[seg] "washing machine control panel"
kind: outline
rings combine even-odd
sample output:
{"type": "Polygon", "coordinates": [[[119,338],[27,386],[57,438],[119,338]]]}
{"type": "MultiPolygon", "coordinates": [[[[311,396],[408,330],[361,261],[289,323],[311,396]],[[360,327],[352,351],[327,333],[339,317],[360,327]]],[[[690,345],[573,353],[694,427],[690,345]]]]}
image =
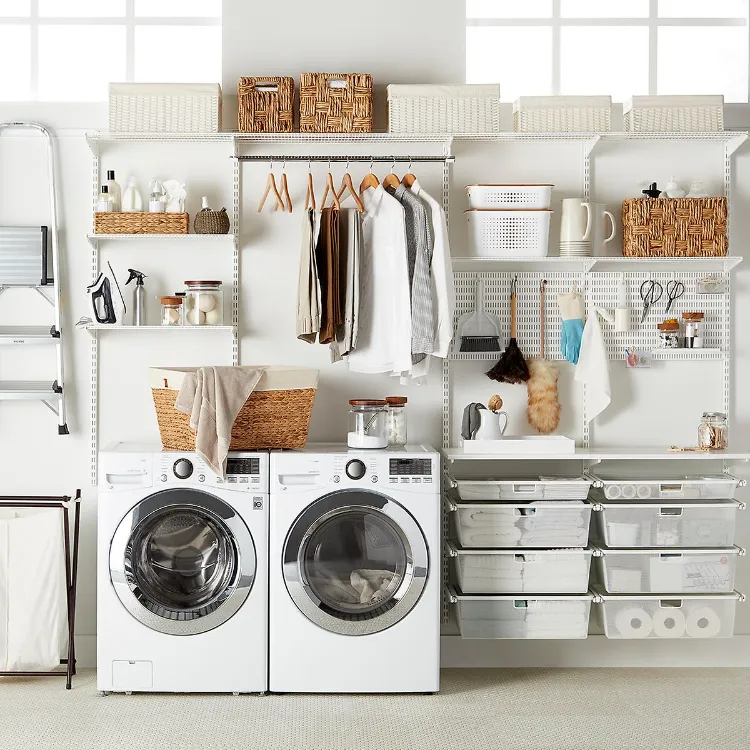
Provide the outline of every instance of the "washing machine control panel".
{"type": "Polygon", "coordinates": [[[174,462],[172,469],[174,475],[179,479],[187,479],[192,476],[194,468],[192,462],[185,458],[181,458],[174,462]]]}
{"type": "Polygon", "coordinates": [[[155,484],[169,487],[189,485],[194,486],[219,487],[229,490],[247,492],[267,492],[267,456],[239,453],[230,453],[227,462],[227,470],[226,477],[217,476],[204,460],[195,453],[183,454],[164,452],[156,455],[154,468],[155,484]]]}
{"type": "Polygon", "coordinates": [[[367,470],[364,462],[358,459],[354,459],[346,463],[345,470],[346,474],[350,479],[357,480],[364,478],[367,470]]]}

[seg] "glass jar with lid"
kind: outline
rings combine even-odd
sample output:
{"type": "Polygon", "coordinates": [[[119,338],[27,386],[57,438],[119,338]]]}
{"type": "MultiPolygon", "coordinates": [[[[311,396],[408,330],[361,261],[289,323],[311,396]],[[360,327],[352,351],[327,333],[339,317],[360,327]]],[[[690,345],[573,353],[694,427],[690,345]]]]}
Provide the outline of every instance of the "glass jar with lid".
{"type": "Polygon", "coordinates": [[[684,348],[702,348],[704,344],[702,332],[703,326],[703,322],[705,315],[703,312],[686,312],[682,314],[684,330],[684,348]]]}
{"type": "Polygon", "coordinates": [[[657,324],[659,339],[659,348],[673,349],[680,348],[681,344],[680,335],[680,326],[677,319],[670,319],[657,324]]]}
{"type": "Polygon", "coordinates": [[[160,296],[161,310],[161,326],[181,326],[183,323],[183,299],[178,296],[160,296]]]}
{"type": "Polygon", "coordinates": [[[407,442],[407,398],[399,396],[386,397],[387,406],[386,425],[386,435],[389,446],[404,446],[407,442]]]}
{"type": "Polygon", "coordinates": [[[185,281],[186,291],[184,306],[185,324],[190,326],[207,325],[213,325],[217,326],[223,324],[223,293],[220,289],[222,282],[213,280],[192,280],[185,281]]]}
{"type": "Polygon", "coordinates": [[[710,450],[722,450],[728,448],[727,419],[726,413],[712,412],[704,412],[701,421],[698,432],[698,446],[703,449],[710,450]]]}
{"type": "Polygon", "coordinates": [[[371,449],[385,448],[388,444],[386,433],[387,402],[383,400],[356,399],[349,402],[350,408],[349,429],[347,443],[349,447],[371,449]]]}

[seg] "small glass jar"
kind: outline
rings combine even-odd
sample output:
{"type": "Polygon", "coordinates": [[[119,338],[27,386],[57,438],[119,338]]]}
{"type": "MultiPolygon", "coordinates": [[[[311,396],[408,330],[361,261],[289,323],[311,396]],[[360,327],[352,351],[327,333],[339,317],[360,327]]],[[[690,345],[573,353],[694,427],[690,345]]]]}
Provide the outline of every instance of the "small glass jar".
{"type": "Polygon", "coordinates": [[[701,312],[686,312],[682,314],[684,330],[684,347],[694,349],[703,348],[704,342],[702,332],[705,314],[701,312]]]}
{"type": "Polygon", "coordinates": [[[657,327],[659,334],[659,347],[665,349],[676,349],[681,347],[680,327],[679,322],[675,319],[670,319],[658,324],[657,327]]]}
{"type": "Polygon", "coordinates": [[[698,432],[698,446],[703,449],[710,450],[722,450],[728,448],[727,419],[726,413],[710,412],[704,412],[698,432]]]}
{"type": "Polygon", "coordinates": [[[349,429],[347,443],[350,448],[378,449],[387,447],[388,442],[386,436],[386,421],[387,413],[385,400],[350,400],[350,408],[349,429]]]}
{"type": "Polygon", "coordinates": [[[177,296],[165,296],[160,297],[161,309],[161,326],[181,326],[183,323],[183,309],[182,298],[177,296]]]}
{"type": "Polygon", "coordinates": [[[192,281],[185,281],[186,289],[184,316],[185,324],[190,326],[209,325],[217,326],[223,324],[223,293],[220,288],[222,282],[218,281],[194,280],[192,281]]]}
{"type": "Polygon", "coordinates": [[[406,407],[407,401],[407,397],[387,397],[386,434],[389,446],[404,446],[407,442],[407,411],[406,407]]]}

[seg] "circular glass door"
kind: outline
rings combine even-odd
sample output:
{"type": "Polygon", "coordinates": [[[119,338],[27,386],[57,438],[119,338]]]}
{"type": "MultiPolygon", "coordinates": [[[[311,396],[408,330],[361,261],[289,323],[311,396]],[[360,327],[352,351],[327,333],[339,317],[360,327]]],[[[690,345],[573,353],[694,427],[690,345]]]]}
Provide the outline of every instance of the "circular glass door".
{"type": "Polygon", "coordinates": [[[413,517],[398,503],[373,491],[341,490],[316,501],[297,518],[286,540],[283,565],[287,589],[298,607],[309,619],[329,631],[349,635],[363,635],[384,630],[405,617],[419,599],[427,579],[428,555],[424,537],[413,517]]]}
{"type": "Polygon", "coordinates": [[[227,504],[207,492],[185,489],[172,489],[157,493],[138,504],[121,521],[114,535],[110,551],[110,576],[117,595],[131,614],[144,624],[160,632],[176,635],[188,635],[206,632],[227,621],[243,604],[252,587],[256,566],[255,550],[249,530],[237,513],[227,504]]]}

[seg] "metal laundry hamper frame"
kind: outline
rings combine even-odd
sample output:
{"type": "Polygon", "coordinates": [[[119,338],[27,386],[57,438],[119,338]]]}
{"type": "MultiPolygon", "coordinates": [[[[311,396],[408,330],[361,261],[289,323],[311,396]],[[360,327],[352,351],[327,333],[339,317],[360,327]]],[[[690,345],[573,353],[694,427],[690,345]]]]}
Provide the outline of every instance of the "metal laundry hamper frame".
{"type": "Polygon", "coordinates": [[[67,658],[61,659],[61,665],[66,667],[65,671],[60,670],[44,671],[1,671],[0,676],[66,676],[66,689],[70,690],[72,686],[72,678],[76,673],[75,644],[74,637],[80,527],[80,512],[81,490],[77,489],[74,497],[64,496],[0,496],[0,508],[61,508],[63,512],[63,527],[65,558],[67,614],[68,624],[68,645],[67,658]],[[74,506],[72,539],[69,514],[71,502],[74,506]]]}

